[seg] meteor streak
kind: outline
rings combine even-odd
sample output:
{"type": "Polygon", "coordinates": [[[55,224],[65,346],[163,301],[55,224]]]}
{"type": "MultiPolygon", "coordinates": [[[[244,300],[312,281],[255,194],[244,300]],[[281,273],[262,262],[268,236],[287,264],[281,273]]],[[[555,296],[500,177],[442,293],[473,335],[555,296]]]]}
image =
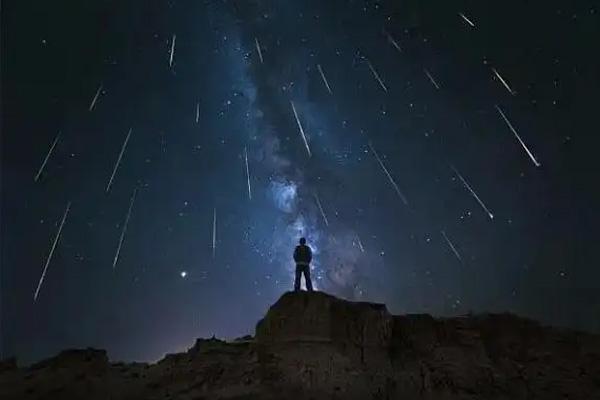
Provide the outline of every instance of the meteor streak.
{"type": "Polygon", "coordinates": [[[486,206],[476,193],[467,182],[457,169],[452,165],[449,165],[462,182],[464,186],[468,189],[471,194],[477,201],[484,210],[488,215],[490,219],[494,219],[494,215],[491,212],[486,206]]]}
{"type": "Polygon", "coordinates": [[[89,107],[89,111],[92,111],[96,103],[101,91],[103,87],[104,86],[100,85],[89,107]]]}
{"type": "Polygon", "coordinates": [[[42,285],[45,278],[46,273],[51,260],[55,249],[59,239],[69,211],[70,210],[71,202],[68,202],[66,209],[63,216],[57,233],[55,237],[49,254],[46,260],[43,271],[34,294],[34,302],[36,301],[40,290],[42,285]]]}
{"type": "Polygon", "coordinates": [[[317,194],[315,192],[314,197],[315,199],[321,214],[326,226],[327,226],[328,228],[329,224],[328,220],[321,203],[319,198],[317,194]]]}
{"type": "Polygon", "coordinates": [[[133,192],[128,210],[124,223],[121,233],[117,249],[113,261],[113,270],[115,269],[120,253],[121,249],[127,229],[135,199],[137,192],[137,186],[133,192]]]}
{"type": "Polygon", "coordinates": [[[215,258],[216,252],[216,244],[217,224],[217,211],[215,206],[213,214],[213,223],[212,242],[212,251],[213,259],[215,258]]]}
{"type": "Polygon", "coordinates": [[[532,161],[536,167],[540,167],[541,165],[536,159],[530,151],[513,126],[504,113],[498,105],[495,105],[495,107],[503,119],[515,136],[532,161]]]}
{"type": "Polygon", "coordinates": [[[459,253],[453,244],[448,237],[444,230],[442,230],[441,233],[445,240],[448,245],[456,257],[461,263],[462,261],[462,259],[459,253]]]}
{"type": "Polygon", "coordinates": [[[262,65],[264,62],[264,61],[260,44],[257,38],[255,36],[255,45],[262,65]]]}
{"type": "Polygon", "coordinates": [[[365,250],[364,247],[360,238],[357,233],[356,237],[358,246],[362,253],[363,252],[364,254],[365,250]]]}
{"type": "Polygon", "coordinates": [[[306,148],[309,157],[311,157],[311,152],[302,125],[300,121],[294,104],[293,101],[290,101],[293,111],[295,119],[299,128],[300,133],[306,148]]]}
{"type": "Polygon", "coordinates": [[[377,72],[374,68],[369,60],[367,60],[368,65],[372,73],[380,85],[383,90],[387,93],[387,88],[377,72]]]}
{"type": "Polygon", "coordinates": [[[52,144],[46,156],[43,161],[43,162],[34,178],[34,182],[37,182],[45,167],[60,137],[61,133],[60,131],[59,131],[52,144]]]}
{"type": "Polygon", "coordinates": [[[401,199],[405,205],[408,205],[408,202],[406,198],[399,188],[395,181],[391,175],[378,154],[372,145],[371,142],[367,142],[370,148],[378,162],[380,166],[398,195],[401,199]]]}
{"type": "Polygon", "coordinates": [[[175,48],[176,35],[174,34],[173,33],[172,40],[172,41],[170,53],[169,66],[171,69],[172,65],[174,56],[175,48]]]}
{"type": "Polygon", "coordinates": [[[440,87],[433,77],[427,69],[424,69],[424,72],[431,82],[435,87],[438,91],[440,88],[440,87]]]}
{"type": "Polygon", "coordinates": [[[472,27],[475,27],[475,24],[461,12],[459,12],[458,15],[472,27]]]}
{"type": "Polygon", "coordinates": [[[129,139],[132,132],[132,128],[130,128],[123,144],[117,160],[114,167],[113,171],[106,188],[106,192],[108,193],[112,185],[113,180],[120,163],[125,150],[129,139]]]}
{"type": "Polygon", "coordinates": [[[199,102],[197,102],[196,108],[196,112],[195,121],[197,125],[199,122],[200,110],[200,106],[199,102]]]}
{"type": "Polygon", "coordinates": [[[244,146],[245,165],[246,169],[247,181],[248,192],[249,200],[252,200],[251,186],[250,179],[249,165],[248,161],[248,157],[247,148],[245,147],[244,146]]]}
{"type": "Polygon", "coordinates": [[[517,94],[509,85],[505,79],[500,75],[496,69],[492,67],[492,70],[497,78],[500,80],[503,85],[509,92],[513,96],[517,94]]]}
{"type": "Polygon", "coordinates": [[[332,94],[332,91],[329,84],[327,79],[320,64],[317,64],[317,68],[327,89],[330,94],[332,94]]]}
{"type": "Polygon", "coordinates": [[[389,43],[393,45],[401,54],[402,50],[402,49],[395,39],[388,33],[387,34],[387,38],[389,43]]]}

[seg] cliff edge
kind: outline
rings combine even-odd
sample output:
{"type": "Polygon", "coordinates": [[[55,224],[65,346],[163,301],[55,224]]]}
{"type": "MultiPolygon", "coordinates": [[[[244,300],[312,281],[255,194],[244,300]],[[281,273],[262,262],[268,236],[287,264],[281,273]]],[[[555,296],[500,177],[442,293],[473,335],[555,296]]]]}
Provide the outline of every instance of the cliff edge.
{"type": "Polygon", "coordinates": [[[541,326],[536,322],[509,314],[493,314],[437,319],[427,315],[391,315],[383,304],[349,302],[323,293],[290,292],[283,295],[257,324],[255,336],[227,342],[216,339],[199,339],[187,352],[168,355],[157,363],[111,363],[105,351],[92,349],[64,351],[54,357],[24,368],[18,368],[12,359],[0,363],[0,399],[246,399],[449,399],[600,399],[600,335],[541,326]]]}

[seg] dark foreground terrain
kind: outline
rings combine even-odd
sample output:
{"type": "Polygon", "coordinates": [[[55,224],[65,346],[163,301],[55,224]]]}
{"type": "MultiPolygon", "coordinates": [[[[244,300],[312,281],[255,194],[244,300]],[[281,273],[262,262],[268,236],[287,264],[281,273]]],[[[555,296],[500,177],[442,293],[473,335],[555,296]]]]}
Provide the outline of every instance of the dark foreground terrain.
{"type": "Polygon", "coordinates": [[[104,350],[70,350],[26,368],[17,368],[14,362],[6,361],[0,364],[0,399],[248,399],[503,399],[600,399],[600,336],[540,326],[535,322],[507,314],[486,315],[436,319],[428,315],[390,315],[384,305],[348,302],[325,294],[285,293],[270,309],[264,319],[257,324],[255,336],[229,342],[212,339],[198,339],[195,345],[185,353],[168,355],[156,364],[134,363],[110,363],[104,350]]]}

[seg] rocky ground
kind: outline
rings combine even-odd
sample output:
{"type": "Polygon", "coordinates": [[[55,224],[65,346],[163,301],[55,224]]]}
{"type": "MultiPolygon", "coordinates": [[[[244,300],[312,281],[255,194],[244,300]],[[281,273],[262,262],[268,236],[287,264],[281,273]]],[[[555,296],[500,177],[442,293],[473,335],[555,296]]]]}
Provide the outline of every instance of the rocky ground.
{"type": "Polygon", "coordinates": [[[25,368],[17,368],[14,359],[0,363],[0,399],[195,399],[316,399],[434,399],[438,400],[459,399],[600,399],[600,336],[567,330],[544,327],[533,321],[508,314],[483,315],[436,319],[428,315],[391,315],[382,304],[347,302],[325,293],[285,293],[257,325],[255,336],[229,342],[213,339],[199,339],[187,352],[169,355],[155,364],[137,363],[111,363],[103,349],[67,350],[54,357],[25,368]]]}

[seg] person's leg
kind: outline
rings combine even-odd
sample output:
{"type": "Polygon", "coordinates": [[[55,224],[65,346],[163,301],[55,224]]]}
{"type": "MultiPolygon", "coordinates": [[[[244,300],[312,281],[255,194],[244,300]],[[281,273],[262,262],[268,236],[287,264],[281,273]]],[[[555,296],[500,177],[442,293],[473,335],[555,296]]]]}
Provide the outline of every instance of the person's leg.
{"type": "Polygon", "coordinates": [[[299,291],[300,289],[300,285],[301,275],[302,271],[300,266],[298,265],[296,265],[295,277],[294,288],[295,291],[299,291]]]}
{"type": "Polygon", "coordinates": [[[304,269],[304,273],[307,291],[311,292],[313,291],[311,279],[310,274],[310,266],[305,266],[304,269]]]}

